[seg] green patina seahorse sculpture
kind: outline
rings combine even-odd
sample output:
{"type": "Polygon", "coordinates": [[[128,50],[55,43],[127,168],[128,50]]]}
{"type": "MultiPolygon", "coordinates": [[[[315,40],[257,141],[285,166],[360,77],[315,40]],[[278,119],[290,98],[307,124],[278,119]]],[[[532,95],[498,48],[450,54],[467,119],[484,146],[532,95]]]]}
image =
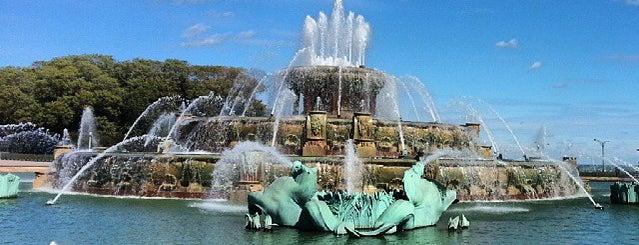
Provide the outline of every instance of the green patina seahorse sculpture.
{"type": "MultiPolygon", "coordinates": [[[[319,198],[319,193],[317,189],[317,169],[304,166],[301,162],[297,161],[293,163],[290,177],[279,177],[263,191],[249,193],[248,202],[249,215],[263,215],[277,225],[293,227],[300,229],[311,230],[330,231],[340,235],[348,233],[354,236],[370,236],[394,233],[398,230],[405,230],[434,225],[439,219],[441,215],[456,199],[456,192],[452,190],[444,190],[438,183],[421,178],[424,168],[424,163],[419,162],[409,169],[405,171],[403,181],[407,200],[395,200],[378,216],[372,231],[356,231],[354,222],[340,220],[339,210],[332,210],[327,203],[319,198]]],[[[261,227],[257,224],[248,227],[261,227]]]]}

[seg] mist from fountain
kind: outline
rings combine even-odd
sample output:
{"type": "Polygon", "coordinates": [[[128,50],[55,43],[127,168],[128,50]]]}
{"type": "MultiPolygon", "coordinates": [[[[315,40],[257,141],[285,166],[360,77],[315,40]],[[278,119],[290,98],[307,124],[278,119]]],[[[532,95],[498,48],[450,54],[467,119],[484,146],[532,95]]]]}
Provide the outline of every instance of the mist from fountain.
{"type": "Polygon", "coordinates": [[[588,198],[595,207],[602,207],[597,203],[596,203],[590,194],[585,188],[583,183],[580,178],[575,177],[575,175],[580,175],[575,167],[575,173],[572,173],[566,165],[566,162],[557,160],[550,157],[550,156],[543,154],[543,152],[539,152],[542,153],[541,157],[551,162],[561,169],[567,176],[573,180],[573,181],[582,191],[588,198]]]}
{"type": "Polygon", "coordinates": [[[88,169],[93,166],[96,162],[107,154],[112,152],[116,150],[120,147],[132,141],[140,140],[144,138],[144,136],[137,136],[123,141],[119,143],[108,148],[96,156],[90,159],[63,187],[59,192],[53,199],[46,202],[47,205],[51,205],[55,204],[62,194],[68,191],[75,181],[88,169]]]}
{"type": "Polygon", "coordinates": [[[77,149],[90,149],[98,146],[99,138],[97,131],[96,120],[91,107],[85,107],[82,114],[80,123],[79,134],[77,144],[77,149]]]}
{"type": "Polygon", "coordinates": [[[351,193],[358,193],[362,191],[363,179],[364,165],[357,155],[354,143],[352,139],[348,139],[347,143],[345,147],[344,171],[345,175],[344,178],[346,185],[346,192],[351,193]]]}

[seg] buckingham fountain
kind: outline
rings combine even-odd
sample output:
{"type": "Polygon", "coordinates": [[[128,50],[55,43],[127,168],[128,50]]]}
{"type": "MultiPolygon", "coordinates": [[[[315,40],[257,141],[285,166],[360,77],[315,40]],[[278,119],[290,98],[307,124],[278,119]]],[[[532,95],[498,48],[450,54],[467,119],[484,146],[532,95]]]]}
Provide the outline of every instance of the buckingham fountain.
{"type": "Polygon", "coordinates": [[[365,53],[370,35],[370,25],[362,16],[344,12],[342,1],[337,0],[330,16],[320,13],[317,19],[306,17],[303,28],[303,45],[287,68],[251,80],[251,84],[239,78],[226,99],[215,95],[203,96],[187,103],[179,98],[161,98],[139,117],[161,114],[146,135],[128,137],[117,145],[97,151],[92,149],[70,151],[57,156],[50,183],[54,188],[97,194],[181,198],[219,198],[248,204],[247,227],[260,228],[272,224],[361,236],[388,233],[400,230],[434,225],[448,206],[457,201],[525,200],[568,197],[582,195],[573,158],[557,161],[529,158],[522,160],[505,160],[495,156],[491,147],[479,145],[481,126],[478,122],[460,125],[441,123],[433,103],[424,87],[365,66],[365,53]],[[423,105],[415,106],[417,98],[410,97],[413,107],[427,108],[423,116],[432,118],[430,122],[401,120],[406,108],[400,107],[398,90],[407,87],[417,90],[423,105]],[[270,115],[248,117],[249,106],[257,99],[269,102],[270,115]],[[246,89],[250,84],[255,91],[242,94],[232,91],[246,89]],[[266,91],[267,96],[259,97],[259,91],[266,91]]]}

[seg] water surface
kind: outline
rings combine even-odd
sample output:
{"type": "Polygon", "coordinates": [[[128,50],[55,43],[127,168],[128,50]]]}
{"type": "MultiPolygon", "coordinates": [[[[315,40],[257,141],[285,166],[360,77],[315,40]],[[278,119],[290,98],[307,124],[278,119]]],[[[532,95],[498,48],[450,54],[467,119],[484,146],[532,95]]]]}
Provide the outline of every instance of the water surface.
{"type": "Polygon", "coordinates": [[[356,239],[345,236],[337,237],[329,233],[317,232],[305,232],[281,227],[271,233],[244,230],[244,206],[233,205],[222,201],[180,200],[101,197],[86,195],[64,195],[55,206],[44,206],[45,202],[54,197],[54,193],[30,190],[31,183],[22,182],[22,191],[17,199],[0,200],[0,240],[5,244],[47,244],[52,241],[62,244],[345,244],[386,244],[394,242],[405,244],[593,244],[601,243],[639,244],[639,236],[636,229],[639,225],[639,206],[614,206],[609,203],[608,183],[591,183],[595,200],[605,206],[605,210],[595,210],[587,198],[547,201],[513,202],[459,203],[450,207],[436,226],[403,232],[394,235],[356,239]],[[448,218],[463,212],[471,222],[471,229],[455,232],[448,232],[445,225],[448,218]]]}

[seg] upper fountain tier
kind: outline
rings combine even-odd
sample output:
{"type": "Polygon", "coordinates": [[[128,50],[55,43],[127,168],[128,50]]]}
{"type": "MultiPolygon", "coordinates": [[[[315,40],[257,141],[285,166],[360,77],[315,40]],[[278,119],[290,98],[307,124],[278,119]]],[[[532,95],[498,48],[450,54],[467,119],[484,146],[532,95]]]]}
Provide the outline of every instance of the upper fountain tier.
{"type": "Polygon", "coordinates": [[[309,16],[306,17],[303,29],[303,46],[301,50],[304,58],[300,60],[300,65],[307,66],[346,66],[357,67],[365,64],[365,52],[369,40],[370,32],[370,26],[361,15],[356,15],[350,12],[345,16],[342,0],[336,0],[330,18],[321,11],[317,20],[309,16]]]}
{"type": "Polygon", "coordinates": [[[345,13],[342,0],[335,0],[333,10],[330,17],[320,11],[317,19],[307,16],[304,22],[302,47],[298,54],[295,64],[300,66],[286,69],[285,81],[288,86],[299,98],[303,98],[304,113],[314,110],[328,111],[331,115],[343,116],[342,111],[348,114],[357,111],[365,111],[374,113],[376,95],[384,85],[385,75],[381,72],[363,67],[365,63],[365,54],[370,34],[370,26],[361,15],[357,15],[352,12],[345,13]]]}
{"type": "Polygon", "coordinates": [[[350,117],[355,112],[367,112],[375,114],[376,104],[376,99],[379,92],[384,86],[388,76],[383,72],[362,67],[318,66],[304,66],[302,67],[294,67],[289,70],[285,82],[288,86],[299,98],[303,98],[303,113],[306,114],[310,111],[316,110],[327,111],[330,115],[350,117]]]}

